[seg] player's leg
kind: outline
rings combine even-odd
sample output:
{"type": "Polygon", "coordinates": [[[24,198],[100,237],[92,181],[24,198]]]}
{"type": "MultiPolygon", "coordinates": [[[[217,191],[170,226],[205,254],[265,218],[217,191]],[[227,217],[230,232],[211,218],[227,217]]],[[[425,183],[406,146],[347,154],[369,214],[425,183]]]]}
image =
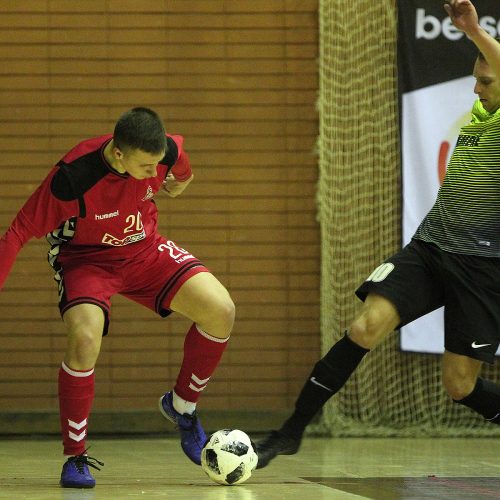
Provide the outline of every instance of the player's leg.
{"type": "Polygon", "coordinates": [[[296,402],[295,411],[282,427],[280,431],[299,442],[306,427],[317,413],[331,397],[341,389],[367,353],[395,329],[400,322],[399,315],[394,305],[387,299],[379,295],[369,294],[366,299],[359,314],[350,326],[348,331],[314,367],[296,402]]]}
{"type": "Polygon", "coordinates": [[[155,245],[147,255],[141,255],[141,259],[129,263],[125,280],[121,294],[153,310],[163,317],[175,312],[182,314],[193,322],[186,335],[184,343],[184,357],[174,389],[160,397],[160,410],[165,417],[176,424],[180,431],[182,448],[188,457],[196,464],[200,464],[201,450],[206,440],[206,436],[195,411],[200,394],[204,390],[224,351],[234,323],[235,307],[227,291],[222,285],[196,257],[170,240],[158,235],[155,245]]]}
{"type": "Polygon", "coordinates": [[[455,400],[461,400],[471,393],[474,388],[482,365],[482,361],[447,351],[442,356],[442,378],[443,384],[448,394],[455,400]]]}
{"type": "Polygon", "coordinates": [[[446,351],[443,357],[443,383],[447,392],[456,403],[464,405],[475,411],[484,417],[488,421],[500,425],[500,386],[499,386],[488,380],[483,379],[478,376],[483,362],[466,356],[456,354],[446,351]]]}
{"type": "Polygon", "coordinates": [[[432,263],[432,256],[428,255],[428,249],[417,242],[413,242],[377,268],[355,293],[364,301],[364,305],[346,333],[315,366],[297,399],[294,413],[283,425],[279,431],[273,431],[263,440],[257,443],[257,452],[259,457],[258,468],[264,467],[278,454],[294,454],[298,449],[305,429],[315,415],[334,394],[344,385],[368,351],[374,347],[399,325],[403,325],[436,308],[442,303],[442,294],[439,284],[435,283],[428,268],[432,263]],[[408,288],[408,283],[413,283],[412,287],[408,288]]]}
{"type": "MultiPolygon", "coordinates": [[[[210,273],[204,272],[193,276],[186,281],[175,295],[170,304],[170,309],[179,313],[192,320],[193,324],[187,333],[184,344],[184,358],[174,391],[182,399],[191,403],[196,403],[218,364],[227,344],[233,326],[235,314],[235,306],[224,286],[210,273]]],[[[185,410],[192,409],[186,406],[185,410]]]]}
{"type": "Polygon", "coordinates": [[[67,333],[67,346],[63,362],[59,372],[59,399],[61,428],[63,443],[63,452],[68,458],[63,467],[60,484],[64,487],[88,488],[95,486],[95,481],[89,471],[88,466],[97,468],[98,461],[85,455],[89,418],[94,396],[94,367],[99,354],[102,337],[107,332],[110,298],[117,290],[121,274],[116,272],[111,262],[107,264],[86,262],[84,256],[72,257],[57,252],[58,258],[52,261],[56,272],[56,280],[59,284],[59,307],[67,333]]]}
{"type": "Polygon", "coordinates": [[[366,298],[360,313],[352,323],[348,331],[313,368],[295,403],[295,410],[278,431],[274,431],[263,440],[256,444],[259,459],[257,468],[263,468],[278,454],[293,454],[298,451],[305,429],[328,400],[342,388],[366,354],[396,328],[400,321],[399,315],[394,304],[384,297],[374,294],[369,294],[366,298]]]}
{"type": "Polygon", "coordinates": [[[96,468],[96,460],[85,455],[89,417],[94,397],[94,367],[99,354],[105,321],[103,310],[94,304],[78,304],[66,310],[63,317],[67,332],[67,346],[64,360],[60,369],[58,382],[59,392],[60,419],[64,453],[68,458],[63,467],[60,484],[64,487],[89,488],[95,486],[95,481],[88,469],[88,465],[96,468]]]}
{"type": "Polygon", "coordinates": [[[467,406],[481,415],[489,422],[500,424],[500,386],[478,376],[483,362],[493,364],[500,341],[500,311],[498,307],[498,298],[500,294],[500,263],[497,259],[469,256],[446,254],[444,264],[447,277],[446,284],[445,321],[445,351],[442,361],[442,378],[445,389],[454,402],[467,406]]]}
{"type": "Polygon", "coordinates": [[[206,440],[206,436],[196,416],[196,405],[202,392],[207,385],[220,360],[225,349],[234,323],[235,307],[227,291],[219,281],[209,272],[201,272],[191,277],[182,284],[168,306],[170,310],[177,312],[194,321],[185,337],[183,362],[173,391],[166,393],[160,400],[160,408],[165,417],[176,423],[180,428],[182,436],[182,447],[187,456],[196,464],[200,463],[201,450],[206,440]]]}

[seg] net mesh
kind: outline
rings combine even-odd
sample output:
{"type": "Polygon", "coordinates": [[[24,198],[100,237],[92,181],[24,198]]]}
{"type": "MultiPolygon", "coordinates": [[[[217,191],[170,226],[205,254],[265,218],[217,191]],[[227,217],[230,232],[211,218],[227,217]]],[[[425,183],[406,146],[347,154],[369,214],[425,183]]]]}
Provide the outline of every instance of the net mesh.
{"type": "MultiPolygon", "coordinates": [[[[349,325],[360,305],[353,292],[382,260],[399,249],[401,244],[399,143],[396,50],[397,28],[396,0],[370,1],[320,0],[319,8],[320,22],[320,135],[319,139],[320,175],[317,200],[322,242],[321,313],[322,348],[325,353],[349,325]]],[[[500,435],[500,428],[486,423],[471,410],[451,402],[441,385],[440,356],[401,353],[398,333],[392,335],[367,356],[344,388],[326,405],[319,429],[336,436],[430,436],[500,435]]],[[[499,382],[500,368],[487,366],[483,372],[483,377],[499,382]]]]}

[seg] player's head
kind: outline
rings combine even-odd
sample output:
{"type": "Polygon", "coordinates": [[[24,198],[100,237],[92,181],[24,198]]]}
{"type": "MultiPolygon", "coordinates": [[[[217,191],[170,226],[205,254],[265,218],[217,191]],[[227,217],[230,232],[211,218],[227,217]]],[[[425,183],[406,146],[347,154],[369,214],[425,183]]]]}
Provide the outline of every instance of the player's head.
{"type": "MultiPolygon", "coordinates": [[[[474,91],[478,96],[486,110],[491,113],[496,112],[500,107],[500,77],[495,74],[491,68],[483,54],[480,52],[475,62],[473,74],[476,80],[474,91]]],[[[500,42],[500,38],[496,40],[500,42]]]]}
{"type": "Polygon", "coordinates": [[[165,132],[164,126],[160,117],[153,110],[143,107],[136,107],[124,113],[118,120],[115,126],[113,137],[114,145],[124,152],[132,149],[154,154],[164,153],[167,147],[165,132]]]}
{"type": "Polygon", "coordinates": [[[119,164],[120,170],[123,170],[138,179],[142,179],[155,176],[157,164],[164,156],[167,150],[167,144],[164,126],[159,116],[150,109],[142,107],[136,107],[124,113],[116,123],[113,136],[113,157],[119,164]]]}

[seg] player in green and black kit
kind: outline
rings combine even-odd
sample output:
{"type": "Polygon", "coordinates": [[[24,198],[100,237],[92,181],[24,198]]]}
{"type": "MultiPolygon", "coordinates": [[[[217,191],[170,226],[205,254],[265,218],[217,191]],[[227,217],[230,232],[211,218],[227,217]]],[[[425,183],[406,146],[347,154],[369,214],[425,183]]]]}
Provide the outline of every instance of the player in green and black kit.
{"type": "Polygon", "coordinates": [[[259,460],[257,468],[265,467],[277,454],[293,454],[298,451],[304,430],[317,412],[346,382],[364,356],[394,330],[442,306],[445,311],[445,351],[442,362],[444,387],[453,400],[474,410],[492,423],[500,424],[500,386],[478,377],[483,362],[493,363],[500,341],[500,44],[480,27],[476,10],[470,0],[448,0],[444,6],[456,28],[465,32],[481,52],[472,71],[476,81],[474,90],[478,97],[473,107],[471,123],[462,128],[435,204],[423,221],[408,245],[377,268],[356,292],[365,303],[346,333],[315,366],[297,400],[295,411],[278,431],[273,431],[257,445],[259,460]]]}

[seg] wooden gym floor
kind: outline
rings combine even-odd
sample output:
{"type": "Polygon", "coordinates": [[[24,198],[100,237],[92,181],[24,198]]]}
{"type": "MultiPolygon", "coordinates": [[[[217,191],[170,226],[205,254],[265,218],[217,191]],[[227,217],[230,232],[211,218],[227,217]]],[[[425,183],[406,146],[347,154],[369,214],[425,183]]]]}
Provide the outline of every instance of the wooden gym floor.
{"type": "Polygon", "coordinates": [[[280,456],[265,469],[255,471],[252,477],[242,485],[230,487],[217,485],[209,480],[199,467],[192,464],[183,454],[176,438],[133,439],[99,439],[92,440],[89,454],[105,462],[104,469],[95,472],[97,487],[91,490],[64,489],[57,486],[62,463],[61,446],[57,440],[0,440],[0,499],[59,500],[120,500],[129,498],[191,500],[264,500],[284,499],[288,500],[399,499],[487,499],[500,498],[500,439],[348,439],[306,438],[299,453],[294,456],[280,456]]]}

